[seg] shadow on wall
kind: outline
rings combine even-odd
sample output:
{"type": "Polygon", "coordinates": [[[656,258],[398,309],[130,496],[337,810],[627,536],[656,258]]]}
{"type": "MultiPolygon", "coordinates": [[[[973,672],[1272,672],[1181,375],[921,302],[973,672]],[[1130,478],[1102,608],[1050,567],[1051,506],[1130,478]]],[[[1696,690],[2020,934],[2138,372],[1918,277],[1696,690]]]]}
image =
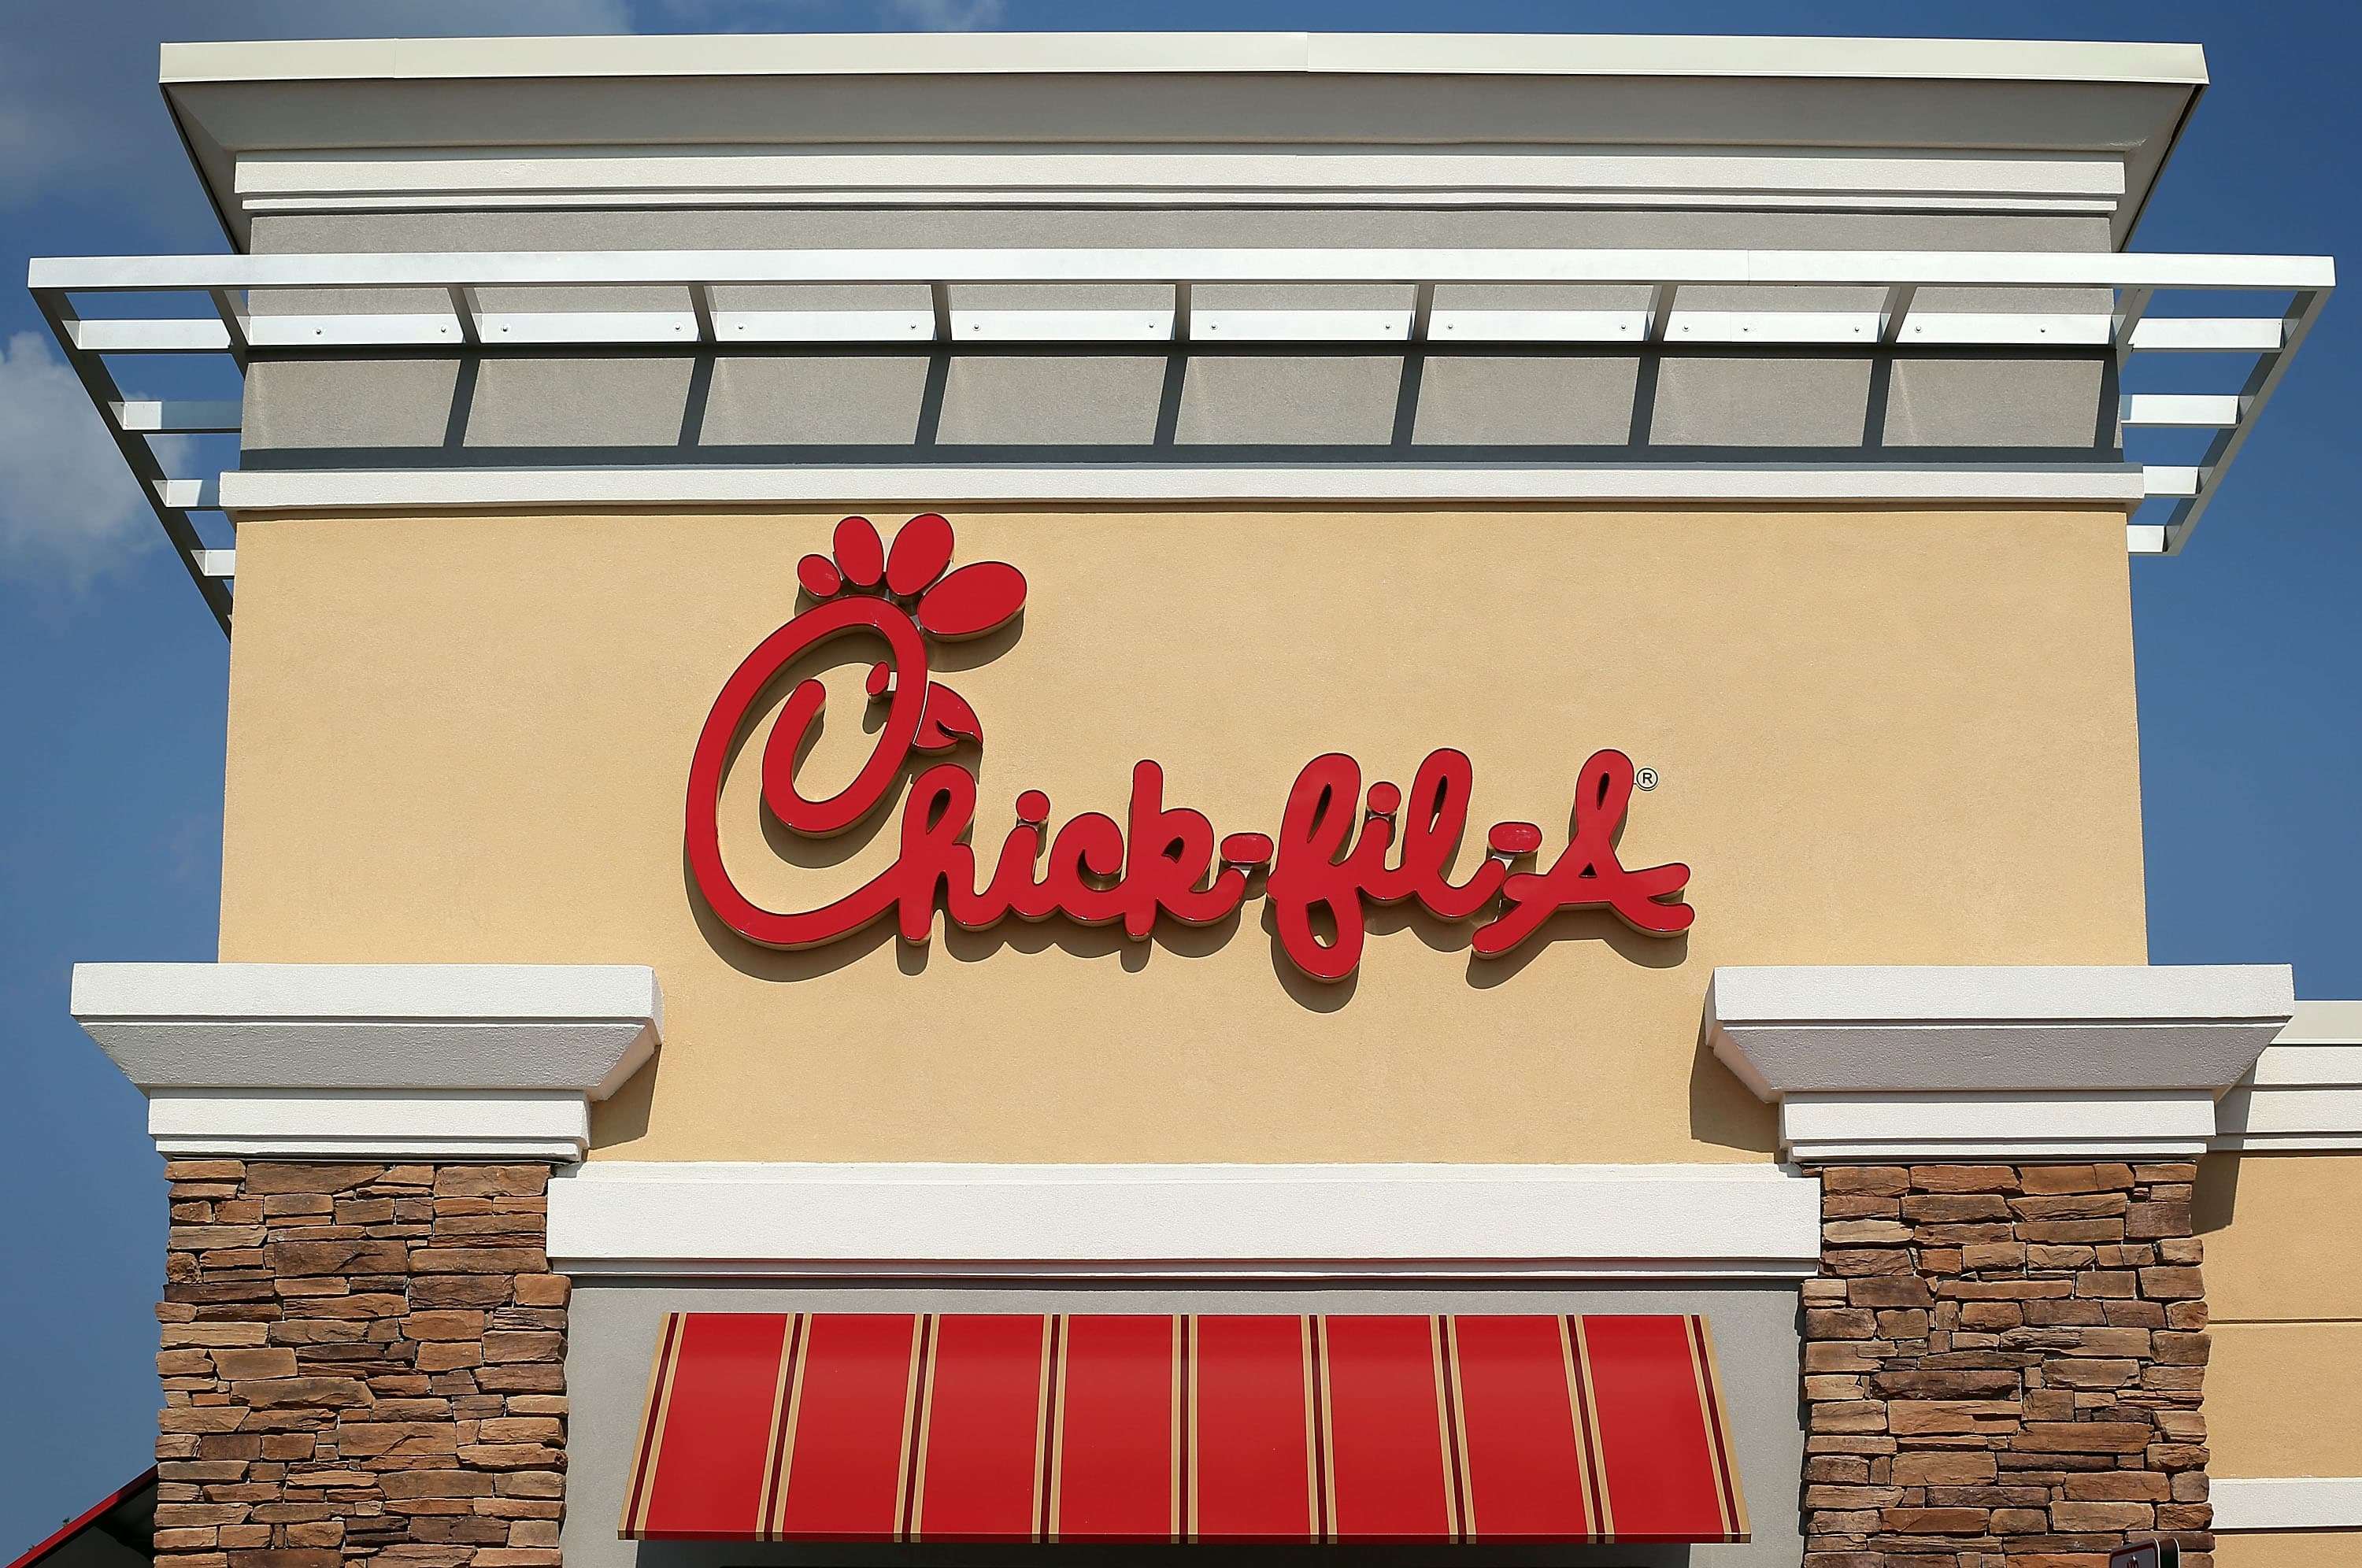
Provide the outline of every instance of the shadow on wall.
{"type": "Polygon", "coordinates": [[[2192,1196],[2192,1233],[2201,1236],[2228,1229],[2235,1219],[2243,1155],[2234,1153],[2209,1154],[2199,1162],[2197,1178],[2192,1196]]]}

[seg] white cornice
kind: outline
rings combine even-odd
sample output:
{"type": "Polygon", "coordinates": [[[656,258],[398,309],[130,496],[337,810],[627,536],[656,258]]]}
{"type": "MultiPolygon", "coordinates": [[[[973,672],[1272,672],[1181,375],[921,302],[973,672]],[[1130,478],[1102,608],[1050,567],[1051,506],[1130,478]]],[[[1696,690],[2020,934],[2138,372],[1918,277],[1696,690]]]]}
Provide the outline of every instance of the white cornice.
{"type": "Polygon", "coordinates": [[[382,39],[166,44],[160,72],[166,97],[219,211],[241,241],[255,211],[491,206],[792,205],[860,200],[950,205],[979,201],[1239,205],[1734,205],[1854,211],[2108,212],[2121,244],[2207,76],[2202,50],[2180,44],[1716,37],[1072,33],[382,39]],[[1066,154],[1091,164],[1043,174],[1042,154],[1066,154]],[[2059,182],[2116,187],[2062,193],[2059,182]],[[829,158],[867,165],[830,172],[829,158]]]}
{"type": "Polygon", "coordinates": [[[226,81],[472,80],[510,78],[1044,74],[1096,73],[1649,76],[1821,80],[2025,81],[2202,85],[2208,78],[2202,48],[2195,44],[1915,39],[1647,35],[1080,31],[1036,33],[898,33],[512,37],[186,42],[161,45],[159,79],[166,85],[226,81]]]}
{"type": "Polygon", "coordinates": [[[1727,967],[1716,970],[1706,1001],[1714,1051],[1761,1099],[1780,1105],[1783,1150],[1798,1160],[2189,1157],[2206,1152],[2216,1130],[2214,1101],[2246,1073],[2294,1011],[2290,971],[2278,965],[2197,966],[1897,966],[1727,967]]]}
{"type": "Polygon", "coordinates": [[[1092,1165],[703,1164],[593,1161],[551,1184],[548,1247],[556,1267],[575,1274],[809,1277],[882,1276],[1286,1278],[1792,1277],[1816,1272],[1819,1253],[1819,1183],[1773,1165],[1092,1165]]]}
{"type": "Polygon", "coordinates": [[[579,1158],[588,1143],[588,1102],[612,1095],[655,1051],[661,1034],[662,999],[653,970],[636,966],[171,964],[83,964],[75,968],[71,1010],[86,1031],[150,1100],[150,1132],[166,1154],[413,1158],[579,1158]]]}
{"type": "Polygon", "coordinates": [[[2213,1148],[2230,1151],[2317,1151],[2362,1150],[2362,1002],[2300,1002],[2291,1020],[2257,1060],[2251,1072],[2222,1099],[2213,1148]]]}

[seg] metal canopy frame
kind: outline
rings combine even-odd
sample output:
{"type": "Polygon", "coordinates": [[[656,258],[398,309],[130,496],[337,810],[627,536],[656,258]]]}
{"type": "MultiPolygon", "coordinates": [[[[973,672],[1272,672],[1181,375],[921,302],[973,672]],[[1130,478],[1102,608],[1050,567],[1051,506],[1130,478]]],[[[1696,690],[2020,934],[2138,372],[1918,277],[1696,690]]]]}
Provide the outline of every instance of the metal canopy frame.
{"type": "Polygon", "coordinates": [[[1638,353],[1711,347],[1718,350],[1847,349],[1882,355],[1962,348],[2112,353],[2118,368],[2142,351],[2253,356],[2232,392],[2129,394],[2118,405],[2123,426],[2213,430],[2197,463],[2142,467],[2144,497],[2169,502],[2162,522],[2131,524],[2127,545],[2138,554],[2180,551],[2335,284],[2333,260],[2319,257],[2084,253],[1678,250],[1099,249],[1077,248],[416,253],[34,259],[28,273],[31,293],[203,595],[226,630],[235,552],[206,547],[190,514],[218,508],[218,476],[166,475],[150,443],[156,436],[237,432],[238,404],[126,399],[105,361],[121,354],[226,354],[243,370],[248,357],[367,352],[493,353],[568,347],[704,353],[742,347],[1182,344],[1192,352],[1234,345],[1628,346],[1638,353]],[[954,289],[1006,286],[1152,285],[1166,302],[1150,308],[961,309],[954,289]],[[1408,291],[1408,303],[1389,308],[1211,308],[1199,290],[1238,286],[1384,285],[1408,291]],[[923,286],[925,305],[897,309],[741,307],[717,290],[815,286],[923,286]],[[1453,308],[1435,297],[1441,287],[1608,286],[1646,292],[1622,308],[1453,308]],[[2163,291],[2287,294],[2279,314],[2156,317],[2149,304],[2163,291]],[[84,318],[72,296],[126,293],[200,295],[210,315],[84,318]],[[1688,308],[1683,290],[1849,291],[1843,305],[1806,293],[1771,308],[1688,308]],[[565,308],[488,308],[485,290],[568,290],[565,308]],[[577,291],[620,291],[624,296],[584,310],[577,291]],[[339,293],[409,290],[398,305],[339,293]],[[1926,309],[1922,293],[1970,295],[1926,309]],[[2030,310],[2022,291],[2054,291],[2030,310]]]}

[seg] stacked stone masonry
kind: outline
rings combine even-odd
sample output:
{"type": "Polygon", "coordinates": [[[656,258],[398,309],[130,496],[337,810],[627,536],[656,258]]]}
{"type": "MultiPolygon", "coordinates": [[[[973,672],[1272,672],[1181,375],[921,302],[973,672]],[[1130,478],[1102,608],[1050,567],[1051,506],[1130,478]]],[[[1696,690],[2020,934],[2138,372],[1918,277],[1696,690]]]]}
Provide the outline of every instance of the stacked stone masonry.
{"type": "Polygon", "coordinates": [[[332,1568],[363,1561],[406,1568],[557,1568],[567,1413],[563,1365],[568,1282],[547,1271],[545,1165],[330,1165],[184,1159],[169,1165],[171,1225],[159,1362],[166,1400],[160,1420],[156,1561],[166,1568],[332,1568]]]}
{"type": "Polygon", "coordinates": [[[2199,1242],[2191,1235],[2192,1164],[1836,1166],[1823,1170],[1823,1276],[1805,1284],[1805,1394],[1808,1432],[1804,1498],[1808,1568],[2105,1568],[2111,1548],[2165,1537],[2180,1542],[2186,1568],[2211,1568],[2213,1545],[2201,1387],[2209,1345],[2199,1242]]]}

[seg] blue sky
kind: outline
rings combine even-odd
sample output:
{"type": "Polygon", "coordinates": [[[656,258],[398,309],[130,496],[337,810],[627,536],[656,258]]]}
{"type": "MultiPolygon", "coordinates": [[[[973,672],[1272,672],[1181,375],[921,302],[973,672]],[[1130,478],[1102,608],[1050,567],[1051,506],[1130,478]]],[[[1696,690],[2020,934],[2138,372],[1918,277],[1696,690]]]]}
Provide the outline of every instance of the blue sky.
{"type": "MultiPolygon", "coordinates": [[[[226,646],[157,533],[16,282],[0,286],[0,1176],[13,1239],[0,1275],[0,1561],[145,1466],[159,1398],[151,1364],[164,1227],[159,1164],[143,1132],[143,1104],[66,1015],[67,970],[76,958],[206,959],[214,951],[226,646]]],[[[154,86],[155,43],[178,38],[927,28],[1719,32],[2170,39],[2205,44],[2214,81],[2135,241],[2137,249],[2327,252],[2362,267],[2362,126],[2351,69],[2362,48],[2356,8],[2322,5],[1743,4],[1663,0],[1646,7],[1500,0],[1072,5],[1071,0],[822,0],[770,6],[685,0],[537,0],[396,4],[0,0],[0,273],[18,281],[25,254],[215,250],[224,243],[185,165],[154,86]]],[[[2356,685],[2362,554],[2353,414],[2362,408],[2362,298],[2334,301],[2187,556],[2134,564],[2153,961],[2292,961],[2303,997],[2362,998],[2362,840],[2355,795],[2362,772],[2362,701],[2356,685]]]]}

